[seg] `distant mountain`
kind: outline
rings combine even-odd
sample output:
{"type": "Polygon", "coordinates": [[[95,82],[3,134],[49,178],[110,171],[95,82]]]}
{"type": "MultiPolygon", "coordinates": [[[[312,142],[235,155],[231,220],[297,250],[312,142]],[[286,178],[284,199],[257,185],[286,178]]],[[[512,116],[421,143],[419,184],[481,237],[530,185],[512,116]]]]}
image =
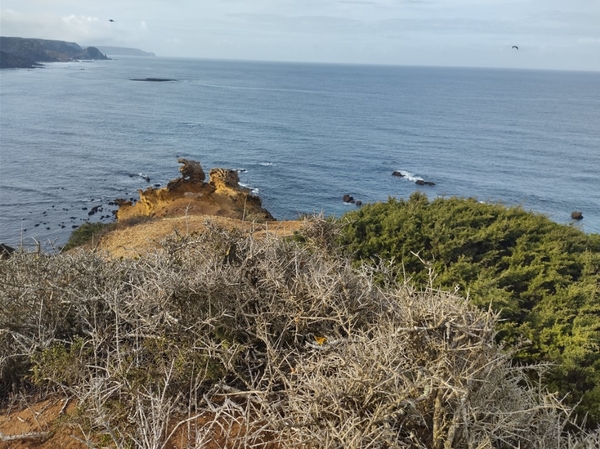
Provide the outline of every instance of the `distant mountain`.
{"type": "Polygon", "coordinates": [[[144,56],[155,57],[156,55],[151,52],[146,52],[139,49],[133,48],[124,47],[104,46],[96,46],[100,51],[106,55],[115,56],[119,55],[124,56],[144,56]]]}
{"type": "Polygon", "coordinates": [[[0,36],[0,68],[23,67],[26,63],[25,67],[32,67],[31,63],[52,62],[63,62],[75,60],[104,60],[108,59],[104,54],[94,47],[81,48],[77,43],[54,40],[51,40],[0,36]]]}

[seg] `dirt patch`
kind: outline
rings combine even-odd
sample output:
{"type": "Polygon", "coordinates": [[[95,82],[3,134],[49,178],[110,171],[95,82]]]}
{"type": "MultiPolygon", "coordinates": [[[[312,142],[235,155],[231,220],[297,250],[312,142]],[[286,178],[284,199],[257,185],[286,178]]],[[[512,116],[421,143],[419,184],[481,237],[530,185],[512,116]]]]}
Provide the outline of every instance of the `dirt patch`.
{"type": "Polygon", "coordinates": [[[183,236],[204,231],[209,223],[215,223],[228,229],[236,228],[258,237],[262,237],[266,235],[272,235],[281,237],[293,235],[295,231],[302,229],[303,221],[277,221],[262,223],[256,223],[223,217],[190,215],[186,217],[167,218],[141,223],[122,229],[117,229],[103,236],[97,247],[98,249],[108,252],[115,257],[137,257],[154,250],[158,247],[160,241],[176,232],[183,236]]]}
{"type": "Polygon", "coordinates": [[[48,399],[24,407],[14,408],[8,408],[1,411],[0,418],[0,449],[32,449],[36,448],[45,449],[57,448],[72,449],[83,449],[88,447],[80,440],[84,438],[78,427],[70,423],[72,415],[76,413],[76,405],[66,399],[48,399]]]}
{"type": "MultiPolygon", "coordinates": [[[[51,398],[25,406],[7,408],[0,411],[0,449],[86,449],[90,447],[107,448],[115,447],[111,443],[102,444],[97,442],[102,440],[101,435],[87,435],[93,442],[91,446],[83,442],[87,440],[73,418],[77,411],[76,403],[67,399],[51,398]]],[[[171,436],[164,446],[165,449],[199,448],[210,449],[225,449],[237,447],[246,447],[244,443],[260,449],[279,449],[279,445],[269,441],[272,436],[267,433],[250,432],[253,436],[248,436],[248,429],[241,417],[231,416],[219,417],[212,413],[206,413],[189,420],[182,419],[178,426],[174,421],[169,430],[171,436]]]]}

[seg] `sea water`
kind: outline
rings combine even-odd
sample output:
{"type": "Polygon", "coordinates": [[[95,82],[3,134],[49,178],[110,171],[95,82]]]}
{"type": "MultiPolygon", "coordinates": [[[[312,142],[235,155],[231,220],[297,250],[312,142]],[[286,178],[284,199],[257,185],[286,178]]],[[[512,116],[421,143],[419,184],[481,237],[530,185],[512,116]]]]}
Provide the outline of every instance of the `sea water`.
{"type": "Polygon", "coordinates": [[[572,224],[571,211],[582,211],[584,219],[574,225],[589,233],[600,233],[600,73],[454,68],[336,65],[123,57],[116,60],[46,64],[45,68],[29,70],[4,70],[0,72],[0,242],[15,246],[41,244],[57,247],[65,243],[73,229],[86,221],[112,221],[109,202],[117,198],[138,198],[138,190],[178,177],[177,157],[199,160],[207,172],[214,167],[239,169],[241,182],[254,189],[276,219],[295,219],[301,214],[321,213],[339,216],[357,207],[341,201],[346,193],[365,203],[408,197],[417,190],[433,198],[441,196],[475,197],[483,202],[499,202],[543,214],[558,223],[572,224]],[[175,79],[171,82],[140,82],[131,80],[150,77],[175,79]],[[414,180],[434,181],[435,186],[417,186],[414,180]],[[101,205],[102,211],[90,216],[91,208],[101,205]],[[397,169],[407,176],[391,176],[397,169]]]}

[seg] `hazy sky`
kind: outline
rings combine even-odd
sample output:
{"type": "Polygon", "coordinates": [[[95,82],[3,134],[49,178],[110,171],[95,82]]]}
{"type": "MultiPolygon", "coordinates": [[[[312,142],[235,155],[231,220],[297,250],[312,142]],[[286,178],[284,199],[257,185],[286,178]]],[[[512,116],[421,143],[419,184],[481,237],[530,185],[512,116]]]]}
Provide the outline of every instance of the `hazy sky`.
{"type": "Polygon", "coordinates": [[[349,63],[533,68],[600,71],[600,0],[1,0],[0,33],[5,36],[35,37],[73,41],[83,45],[110,45],[134,47],[154,52],[159,56],[349,63]]]}

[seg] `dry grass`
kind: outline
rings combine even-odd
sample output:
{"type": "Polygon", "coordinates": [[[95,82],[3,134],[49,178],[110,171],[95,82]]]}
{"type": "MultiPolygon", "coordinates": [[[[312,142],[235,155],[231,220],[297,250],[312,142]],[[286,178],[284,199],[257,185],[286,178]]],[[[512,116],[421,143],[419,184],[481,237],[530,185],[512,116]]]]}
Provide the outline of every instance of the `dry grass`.
{"type": "Polygon", "coordinates": [[[174,235],[162,243],[162,250],[133,259],[115,259],[84,251],[55,256],[20,254],[0,263],[0,365],[4,395],[34,385],[39,389],[62,392],[76,398],[83,412],[79,425],[88,447],[193,448],[207,447],[388,448],[565,448],[588,447],[599,440],[598,434],[573,436],[565,432],[571,416],[559,399],[527,381],[526,377],[494,343],[495,316],[473,308],[465,300],[438,290],[414,291],[409,285],[393,283],[385,265],[357,270],[334,246],[335,225],[321,219],[307,221],[300,240],[267,235],[259,239],[242,231],[207,222],[205,232],[190,236],[174,235]]]}
{"type": "Polygon", "coordinates": [[[302,228],[302,221],[289,221],[256,223],[223,217],[211,217],[190,215],[188,216],[159,219],[140,223],[133,226],[121,226],[104,235],[98,243],[97,248],[110,254],[115,257],[136,257],[161,248],[160,241],[176,232],[181,235],[188,236],[205,231],[210,222],[229,229],[239,229],[258,237],[268,234],[273,234],[279,236],[289,236],[302,228]]]}

